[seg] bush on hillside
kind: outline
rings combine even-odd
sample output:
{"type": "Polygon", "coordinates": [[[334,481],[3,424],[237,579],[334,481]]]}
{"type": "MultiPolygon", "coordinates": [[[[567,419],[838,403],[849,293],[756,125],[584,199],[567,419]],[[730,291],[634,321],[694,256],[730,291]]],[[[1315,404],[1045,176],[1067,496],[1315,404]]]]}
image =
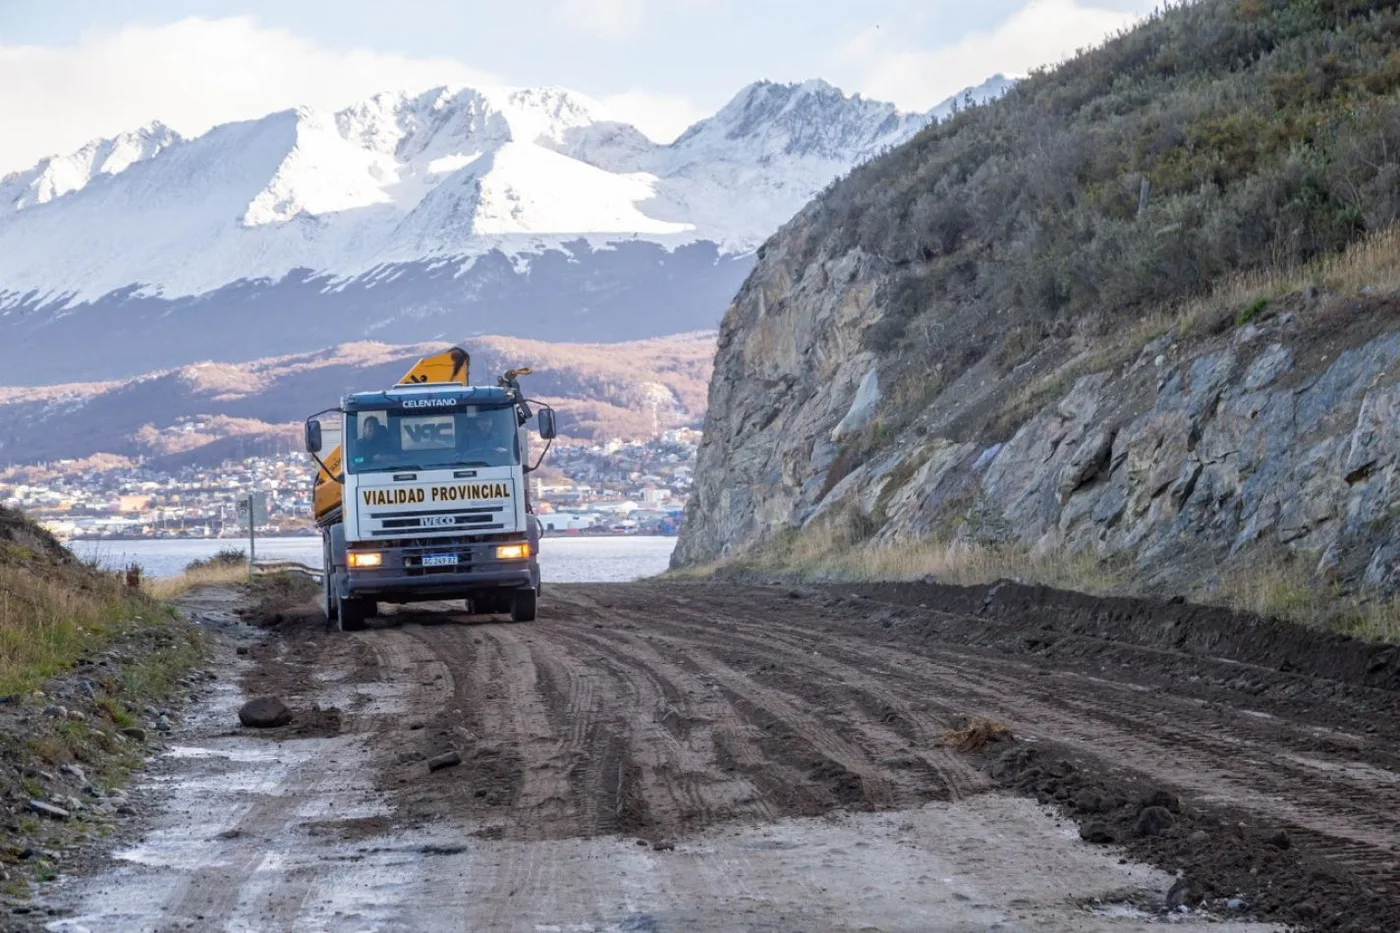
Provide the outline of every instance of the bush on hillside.
{"type": "Polygon", "coordinates": [[[1393,0],[1206,0],[1172,8],[1061,66],[1035,74],[993,105],[969,108],[833,184],[805,215],[817,235],[804,237],[809,259],[823,245],[834,253],[859,247],[888,273],[880,298],[887,315],[865,340],[875,350],[909,349],[924,373],[941,363],[947,378],[977,361],[962,350],[971,342],[990,353],[989,333],[1035,352],[1043,339],[1077,333],[1094,336],[1133,326],[1147,311],[1200,295],[1224,276],[1242,271],[1296,267],[1400,221],[1400,11],[1393,0]]]}

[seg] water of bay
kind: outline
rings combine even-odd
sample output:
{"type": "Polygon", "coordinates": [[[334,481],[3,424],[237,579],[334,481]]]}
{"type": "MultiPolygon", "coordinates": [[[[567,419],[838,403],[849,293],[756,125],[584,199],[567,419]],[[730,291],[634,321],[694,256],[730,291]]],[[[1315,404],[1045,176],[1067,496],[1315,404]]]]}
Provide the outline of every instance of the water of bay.
{"type": "MultiPolygon", "coordinates": [[[[621,536],[617,537],[546,537],[541,543],[541,571],[545,582],[621,582],[651,576],[665,571],[676,541],[675,537],[621,536]]],[[[84,540],[71,542],[70,547],[82,560],[92,559],[113,570],[137,563],[148,577],[177,576],[191,560],[207,558],[224,548],[247,550],[247,542],[233,539],[164,539],[156,540],[84,540]]],[[[255,543],[258,559],[292,560],[318,568],[321,563],[321,545],[319,537],[261,538],[255,543]]]]}

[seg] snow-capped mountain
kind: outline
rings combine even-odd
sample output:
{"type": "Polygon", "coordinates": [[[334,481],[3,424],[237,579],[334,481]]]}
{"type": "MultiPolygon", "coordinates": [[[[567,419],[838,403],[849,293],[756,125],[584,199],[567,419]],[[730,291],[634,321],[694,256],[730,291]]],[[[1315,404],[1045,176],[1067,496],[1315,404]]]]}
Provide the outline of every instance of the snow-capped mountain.
{"type": "Polygon", "coordinates": [[[81,189],[100,175],[116,175],[138,162],[149,158],[182,139],[178,133],[158,121],[154,121],[144,126],[112,138],[94,140],[70,155],[46,157],[29,170],[0,178],[0,213],[46,203],[61,196],[81,189]]]}
{"type": "MultiPolygon", "coordinates": [[[[33,381],[42,348],[78,337],[118,335],[141,358],[115,363],[109,351],[91,364],[108,375],[207,357],[292,351],[363,336],[413,340],[482,332],[616,340],[712,327],[751,261],[748,254],[833,178],[947,112],[953,99],[928,114],[909,114],[811,80],[797,86],[757,82],[669,145],[657,145],[586,96],[560,88],[508,89],[440,88],[423,93],[384,93],[338,112],[300,108],[215,128],[192,140],[156,123],[0,180],[0,347],[0,365],[33,381]]],[[[956,98],[983,101],[1006,91],[1000,76],[956,98]]]]}

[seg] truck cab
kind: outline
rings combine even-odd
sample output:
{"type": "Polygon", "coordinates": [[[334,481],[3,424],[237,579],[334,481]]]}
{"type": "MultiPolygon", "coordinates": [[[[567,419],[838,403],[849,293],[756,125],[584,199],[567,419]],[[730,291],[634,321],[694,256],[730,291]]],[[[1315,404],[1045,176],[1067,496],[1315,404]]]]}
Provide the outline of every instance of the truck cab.
{"type": "MultiPolygon", "coordinates": [[[[534,620],[540,585],[538,557],[539,528],[529,501],[525,475],[529,471],[526,428],[532,413],[517,385],[469,386],[456,383],[418,383],[346,396],[339,409],[339,512],[320,522],[323,538],[323,602],[329,625],[345,630],[362,629],[379,604],[462,599],[477,613],[508,613],[517,621],[534,620]]],[[[318,418],[307,423],[307,449],[317,454],[323,435],[318,418]]],[[[539,411],[539,432],[549,440],[554,436],[553,413],[546,406],[539,411]]]]}

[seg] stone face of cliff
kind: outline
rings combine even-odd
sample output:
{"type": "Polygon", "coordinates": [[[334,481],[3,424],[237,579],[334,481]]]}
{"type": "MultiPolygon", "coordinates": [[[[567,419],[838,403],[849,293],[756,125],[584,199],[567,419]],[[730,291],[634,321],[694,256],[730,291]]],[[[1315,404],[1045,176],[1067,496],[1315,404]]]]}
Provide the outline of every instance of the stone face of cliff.
{"type": "Polygon", "coordinates": [[[1291,553],[1304,559],[1324,579],[1395,591],[1400,582],[1400,294],[1296,295],[1251,324],[1225,320],[1213,334],[1181,339],[1174,329],[1133,349],[1118,364],[1095,370],[1091,349],[1046,347],[1053,364],[995,378],[973,367],[895,434],[881,430],[880,374],[895,363],[863,348],[862,335],[881,321],[876,266],[856,251],[792,263],[801,246],[803,217],[770,247],[723,322],[695,493],[675,562],[703,562],[738,553],[783,532],[827,522],[856,523],[872,543],[932,536],[1089,552],[1133,563],[1149,583],[1171,586],[1209,581],[1223,568],[1258,555],[1291,553]],[[1030,385],[1052,389],[1012,430],[990,428],[1030,385]]]}
{"type": "Polygon", "coordinates": [[[698,454],[695,487],[674,561],[677,565],[708,561],[745,548],[780,529],[799,523],[825,495],[824,483],[840,451],[830,436],[851,410],[862,381],[874,370],[874,355],[860,347],[862,324],[874,315],[875,286],[859,252],[807,264],[799,257],[806,220],[801,214],[787,227],[788,236],[775,239],[762,251],[762,260],[723,319],[709,396],[705,436],[698,454]]]}

